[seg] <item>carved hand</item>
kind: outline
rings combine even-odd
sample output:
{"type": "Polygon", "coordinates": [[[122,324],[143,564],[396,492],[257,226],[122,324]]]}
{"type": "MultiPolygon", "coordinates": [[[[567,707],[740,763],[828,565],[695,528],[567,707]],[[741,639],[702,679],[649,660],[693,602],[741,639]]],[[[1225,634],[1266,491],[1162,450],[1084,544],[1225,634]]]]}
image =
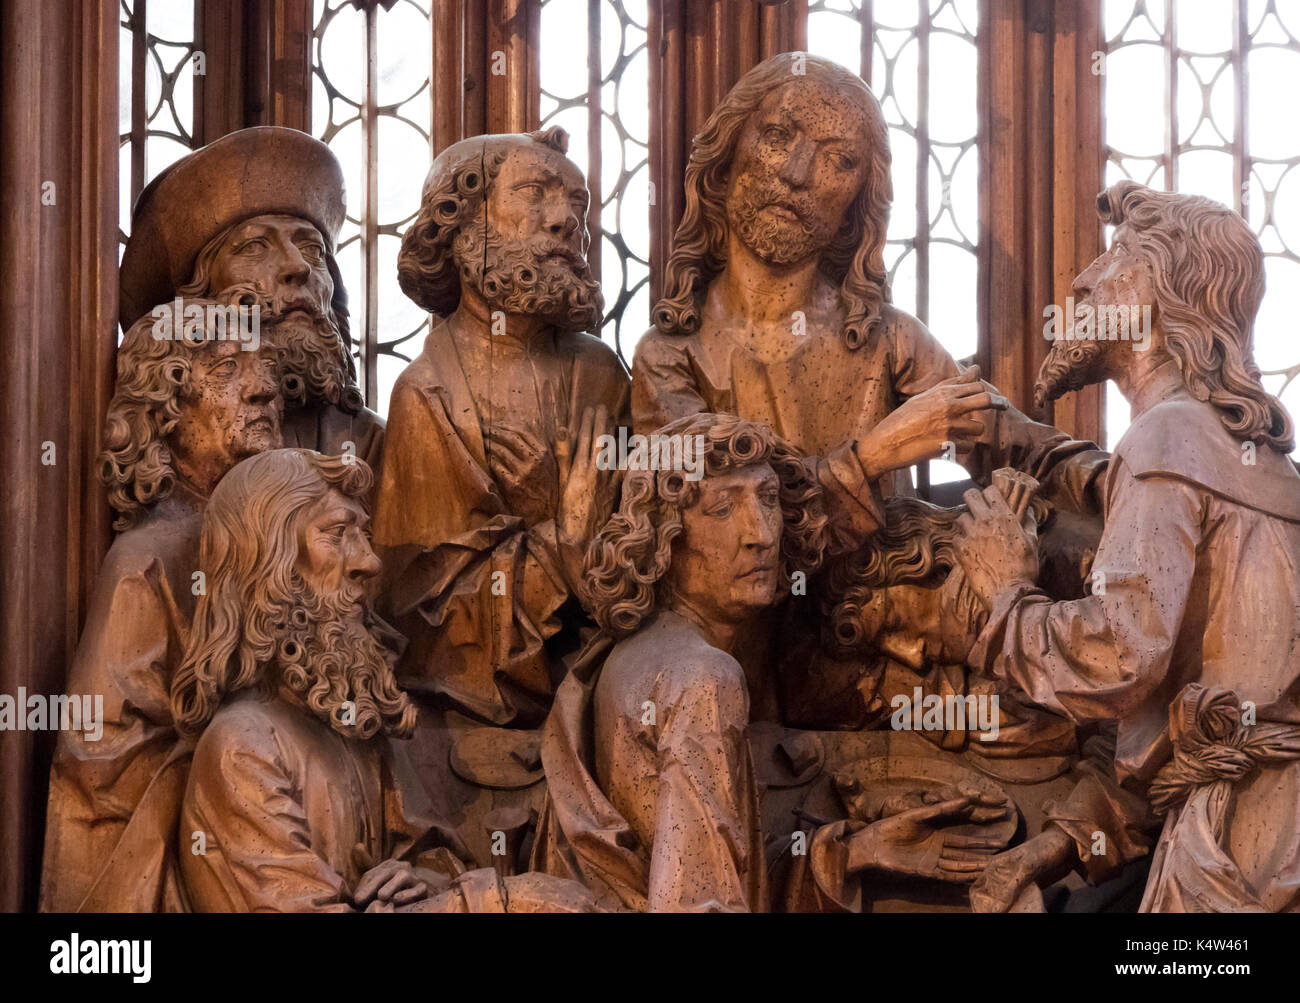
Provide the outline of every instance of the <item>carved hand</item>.
{"type": "Polygon", "coordinates": [[[612,513],[614,490],[617,482],[612,471],[599,469],[595,461],[600,452],[599,436],[608,431],[608,414],[603,404],[595,408],[584,409],[569,463],[566,447],[559,451],[564,486],[556,518],[557,537],[567,580],[574,592],[581,598],[583,561],[588,544],[612,513]]]}
{"type": "Polygon", "coordinates": [[[1072,838],[1056,826],[1049,826],[1039,835],[1017,847],[995,856],[973,886],[970,893],[972,911],[979,913],[1004,913],[1010,910],[1022,891],[1032,883],[1040,883],[1040,877],[1053,880],[1077,858],[1077,848],[1072,838]]]}
{"type": "Polygon", "coordinates": [[[430,883],[433,872],[413,867],[409,862],[396,860],[386,860],[366,871],[358,883],[353,894],[353,903],[359,910],[378,903],[384,903],[395,907],[405,905],[424,898],[437,888],[430,883]]]}
{"type": "Polygon", "coordinates": [[[1038,571],[1037,530],[1032,514],[1028,511],[1018,519],[997,487],[991,485],[982,491],[971,489],[963,495],[969,510],[958,518],[956,524],[959,534],[955,549],[969,585],[980,597],[986,608],[991,608],[995,595],[1017,584],[1035,581],[1038,571]]]}
{"type": "Polygon", "coordinates": [[[557,508],[560,480],[552,447],[526,428],[509,422],[496,421],[486,439],[489,469],[517,510],[533,513],[553,513],[557,508]]]}
{"type": "Polygon", "coordinates": [[[942,455],[950,442],[957,452],[966,452],[986,429],[979,412],[1007,409],[1009,402],[981,382],[978,366],[972,366],[960,375],[950,378],[909,399],[885,418],[865,437],[856,443],[856,452],[867,478],[873,480],[891,470],[898,469],[942,455]]]}
{"type": "Polygon", "coordinates": [[[950,825],[994,820],[1006,816],[1007,804],[976,794],[969,795],[908,810],[872,823],[850,837],[847,869],[850,873],[867,868],[958,883],[969,883],[977,878],[994,854],[1005,845],[1005,840],[995,836],[958,834],[947,830],[950,825]]]}

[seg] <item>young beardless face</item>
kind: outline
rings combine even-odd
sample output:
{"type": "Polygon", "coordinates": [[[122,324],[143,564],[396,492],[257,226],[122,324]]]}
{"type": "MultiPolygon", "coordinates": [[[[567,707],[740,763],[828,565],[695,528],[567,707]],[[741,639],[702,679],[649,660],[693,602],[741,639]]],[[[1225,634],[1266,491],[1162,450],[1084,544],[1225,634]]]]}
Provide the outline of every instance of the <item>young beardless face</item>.
{"type": "Polygon", "coordinates": [[[761,463],[723,474],[709,475],[699,482],[699,494],[695,503],[681,512],[683,532],[674,543],[672,563],[666,579],[673,601],[683,602],[708,622],[729,625],[742,624],[775,603],[783,584],[780,566],[780,547],[783,527],[779,479],[769,463],[761,463]]]}
{"type": "Polygon", "coordinates": [[[238,340],[206,340],[188,347],[191,352],[189,376],[181,396],[181,418],[167,440],[177,467],[192,486],[206,495],[227,471],[244,458],[280,446],[282,407],[276,349],[264,343],[255,351],[244,351],[238,340]]]}
{"type": "Polygon", "coordinates": [[[741,132],[732,165],[726,207],[729,224],[742,243],[759,258],[772,265],[795,265],[821,254],[834,238],[851,204],[866,182],[869,166],[868,123],[861,108],[833,87],[808,78],[795,78],[793,82],[771,93],[753,113],[741,132]]]}
{"type": "Polygon", "coordinates": [[[857,614],[862,637],[871,648],[918,672],[924,672],[934,665],[962,664],[978,632],[978,601],[968,589],[963,589],[964,576],[951,572],[941,583],[904,583],[875,589],[857,614]]]}

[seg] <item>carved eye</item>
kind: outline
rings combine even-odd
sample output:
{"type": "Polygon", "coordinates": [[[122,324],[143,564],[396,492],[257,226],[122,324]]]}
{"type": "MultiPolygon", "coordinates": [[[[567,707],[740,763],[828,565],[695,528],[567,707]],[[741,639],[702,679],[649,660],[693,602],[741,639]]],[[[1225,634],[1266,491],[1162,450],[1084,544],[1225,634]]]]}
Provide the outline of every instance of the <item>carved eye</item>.
{"type": "Polygon", "coordinates": [[[254,237],[242,243],[238,248],[236,253],[243,255],[259,254],[267,250],[268,244],[264,238],[258,237],[254,237]]]}
{"type": "Polygon", "coordinates": [[[214,375],[221,377],[228,377],[233,375],[237,369],[237,365],[233,359],[227,358],[222,360],[213,367],[211,371],[214,375]]]}
{"type": "Polygon", "coordinates": [[[527,182],[516,187],[516,191],[520,192],[533,199],[538,199],[542,197],[544,193],[543,186],[537,182],[527,182]]]}
{"type": "Polygon", "coordinates": [[[324,254],[324,247],[315,241],[310,241],[303,244],[299,245],[300,250],[306,260],[314,264],[318,264],[323,260],[324,254]]]}
{"type": "Polygon", "coordinates": [[[830,156],[831,163],[839,170],[844,171],[850,171],[856,168],[856,162],[854,158],[848,155],[841,153],[832,153],[830,156]]]}
{"type": "Polygon", "coordinates": [[[789,130],[780,125],[773,124],[764,128],[762,135],[763,139],[770,142],[777,143],[781,143],[787,141],[790,136],[789,130]]]}

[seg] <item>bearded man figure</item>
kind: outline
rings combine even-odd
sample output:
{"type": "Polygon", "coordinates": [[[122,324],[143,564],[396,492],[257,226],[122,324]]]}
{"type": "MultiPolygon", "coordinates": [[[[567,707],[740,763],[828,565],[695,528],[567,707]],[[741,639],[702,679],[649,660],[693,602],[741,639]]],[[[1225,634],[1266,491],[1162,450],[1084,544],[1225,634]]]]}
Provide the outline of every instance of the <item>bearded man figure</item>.
{"type": "MultiPolygon", "coordinates": [[[[765,428],[728,415],[696,414],[662,428],[660,434],[699,444],[703,477],[693,481],[680,470],[630,471],[624,479],[621,506],[590,546],[587,562],[588,593],[603,634],[591,644],[562,683],[544,730],[542,757],[548,781],[548,802],[534,849],[534,868],[582,880],[605,903],[641,911],[768,911],[767,867],[749,735],[751,682],[735,654],[748,631],[777,603],[797,573],[808,574],[821,562],[827,536],[822,493],[797,454],[765,428]]],[[[972,881],[984,855],[961,861],[936,828],[988,806],[965,798],[886,821],[855,842],[854,870],[885,869],[936,878],[951,866],[972,881]]]]}
{"type": "Polygon", "coordinates": [[[216,318],[228,315],[228,305],[193,298],[182,303],[185,310],[198,309],[204,319],[198,330],[171,327],[167,337],[157,337],[156,318],[147,314],[127,330],[117,355],[117,382],[106,418],[100,467],[119,532],[102,565],[68,679],[70,694],[104,694],[102,734],[93,742],[83,732],[60,732],[51,772],[40,906],[43,911],[151,911],[180,908],[173,835],[189,750],[178,746],[169,700],[170,682],[183,652],[199,584],[198,544],[202,512],[217,482],[240,460],[281,444],[281,403],[276,348],[266,342],[241,341],[216,328],[216,318]]]}
{"type": "Polygon", "coordinates": [[[991,615],[968,661],[1019,687],[1033,701],[1076,719],[1118,722],[1112,768],[1082,782],[1040,836],[1000,857],[971,896],[977,908],[1004,911],[1022,888],[1074,865],[1096,882],[1147,851],[1155,836],[1146,807],[1163,817],[1141,911],[1295,911],[1300,908],[1300,542],[1300,476],[1288,455],[1294,446],[1293,422],[1277,398],[1265,391],[1253,355],[1253,323],[1264,292],[1263,251],[1248,224],[1229,208],[1200,197],[1160,192],[1123,180],[1098,197],[1099,213],[1115,229],[1112,246],[1074,280],[1075,297],[1100,316],[1151,311],[1148,337],[1139,345],[1112,330],[1090,341],[1056,340],[1039,376],[1043,396],[1113,378],[1132,407],[1133,422],[1118,445],[1106,480],[1105,530],[1093,567],[1093,595],[1055,604],[1032,584],[1037,548],[999,497],[967,492],[970,514],[959,518],[958,559],[991,615]]]}
{"type": "Polygon", "coordinates": [[[500,878],[493,869],[466,872],[458,855],[466,852],[458,837],[436,818],[401,748],[416,726],[417,709],[398,686],[391,667],[402,639],[371,612],[364,588],[381,567],[368,541],[370,470],[363,461],[282,448],[237,465],[217,488],[205,513],[200,559],[210,586],[199,602],[189,643],[170,693],[177,726],[197,743],[180,818],[180,837],[192,851],[181,857],[187,904],[196,911],[529,911],[590,911],[595,903],[578,884],[536,875],[500,878]]]}
{"type": "MultiPolygon", "coordinates": [[[[971,368],[963,372],[919,320],[891,306],[883,256],[892,193],[888,131],[876,98],[859,77],[827,59],[802,52],[773,56],[746,73],[713,112],[693,143],[685,178],[685,208],[664,274],[664,294],[653,310],[654,327],[638,344],[633,367],[632,411],[636,432],[646,433],[691,412],[722,412],[765,424],[802,453],[825,493],[833,553],[857,550],[882,523],[881,496],[912,493],[906,467],[946,453],[964,463],[979,480],[1007,465],[1038,478],[1049,501],[1072,511],[1097,511],[1091,487],[1105,462],[1105,454],[1020,414],[971,368]]],[[[814,636],[818,630],[811,602],[784,632],[814,636]]],[[[774,717],[770,685],[755,693],[756,713],[774,717]]],[[[786,723],[820,727],[844,726],[835,720],[800,721],[785,715],[786,723]]],[[[761,659],[770,640],[756,635],[753,658],[761,659]]],[[[861,716],[862,707],[847,706],[849,717],[861,716]]]]}
{"type": "Polygon", "coordinates": [[[364,405],[349,345],[348,299],[335,258],[336,241],[347,212],[342,169],[329,147],[300,131],[282,127],[258,127],[233,132],[186,156],[160,173],[144,190],[136,204],[120,271],[121,319],[124,330],[149,309],[178,295],[223,298],[238,290],[251,294],[248,300],[260,307],[264,333],[284,348],[282,367],[285,405],[284,444],[357,456],[378,470],[382,455],[384,420],[364,405]]]}
{"type": "Polygon", "coordinates": [[[424,184],[421,211],[404,236],[398,269],[403,291],[437,315],[422,352],[396,381],[390,409],[391,432],[376,509],[374,538],[385,554],[384,613],[411,640],[398,672],[406,688],[447,697],[461,710],[496,724],[537,724],[545,714],[562,671],[560,656],[576,647],[576,629],[586,622],[579,604],[583,548],[613,506],[608,473],[595,468],[598,440],[612,419],[622,424],[628,393],[627,374],[609,346],[582,331],[598,328],[603,300],[586,264],[585,212],[588,195],[582,175],[566,157],[567,135],[556,127],[533,134],[477,137],[454,144],[437,157],[424,184]]]}

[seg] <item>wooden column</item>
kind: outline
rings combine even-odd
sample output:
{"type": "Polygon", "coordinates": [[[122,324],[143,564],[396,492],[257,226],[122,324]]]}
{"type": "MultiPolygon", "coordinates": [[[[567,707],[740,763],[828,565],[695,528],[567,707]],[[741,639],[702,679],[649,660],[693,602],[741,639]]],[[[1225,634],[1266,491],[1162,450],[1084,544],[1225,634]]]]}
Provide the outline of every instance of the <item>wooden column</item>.
{"type": "Polygon", "coordinates": [[[256,125],[280,125],[311,132],[311,47],[313,6],[310,0],[196,0],[196,45],[205,54],[206,74],[196,78],[194,134],[196,148],[233,131],[256,125]]]}
{"type": "MultiPolygon", "coordinates": [[[[540,123],[540,79],[538,49],[541,4],[536,0],[432,0],[432,144],[435,155],[453,143],[469,136],[491,133],[531,131],[540,123]]],[[[575,39],[575,52],[581,48],[575,39]]]]}
{"type": "Polygon", "coordinates": [[[1050,345],[1043,336],[1045,308],[1054,303],[1064,306],[1073,278],[1099,253],[1101,232],[1094,205],[1102,177],[1100,78],[1092,74],[1093,53],[1101,48],[1099,0],[1060,5],[1040,0],[983,0],[979,32],[980,182],[980,361],[984,376],[1000,388],[1019,409],[1078,437],[1101,441],[1100,388],[1074,393],[1038,412],[1033,407],[1033,383],[1050,345]]]}
{"type": "MultiPolygon", "coordinates": [[[[0,7],[0,36],[6,57],[0,63],[0,148],[24,154],[5,157],[0,172],[0,195],[4,224],[0,250],[0,309],[8,324],[6,363],[0,370],[0,424],[7,434],[7,484],[0,496],[0,694],[60,694],[87,602],[89,584],[109,544],[110,523],[106,497],[94,471],[99,432],[111,390],[117,307],[118,118],[118,0],[51,1],[15,0],[0,7]]],[[[34,909],[39,873],[48,769],[55,736],[52,732],[0,731],[0,910],[34,909]]]]}
{"type": "MultiPolygon", "coordinates": [[[[1105,49],[1102,29],[1101,0],[1077,0],[1073,4],[1059,5],[1056,11],[1053,70],[1054,92],[1053,280],[1054,302],[1064,305],[1066,297],[1071,295],[1073,280],[1104,250],[1103,227],[1097,214],[1096,196],[1104,187],[1105,153],[1102,136],[1102,84],[1100,55],[1105,49]]],[[[1097,384],[1064,396],[1055,404],[1054,423],[1075,436],[1105,445],[1104,385],[1097,384]]]]}

